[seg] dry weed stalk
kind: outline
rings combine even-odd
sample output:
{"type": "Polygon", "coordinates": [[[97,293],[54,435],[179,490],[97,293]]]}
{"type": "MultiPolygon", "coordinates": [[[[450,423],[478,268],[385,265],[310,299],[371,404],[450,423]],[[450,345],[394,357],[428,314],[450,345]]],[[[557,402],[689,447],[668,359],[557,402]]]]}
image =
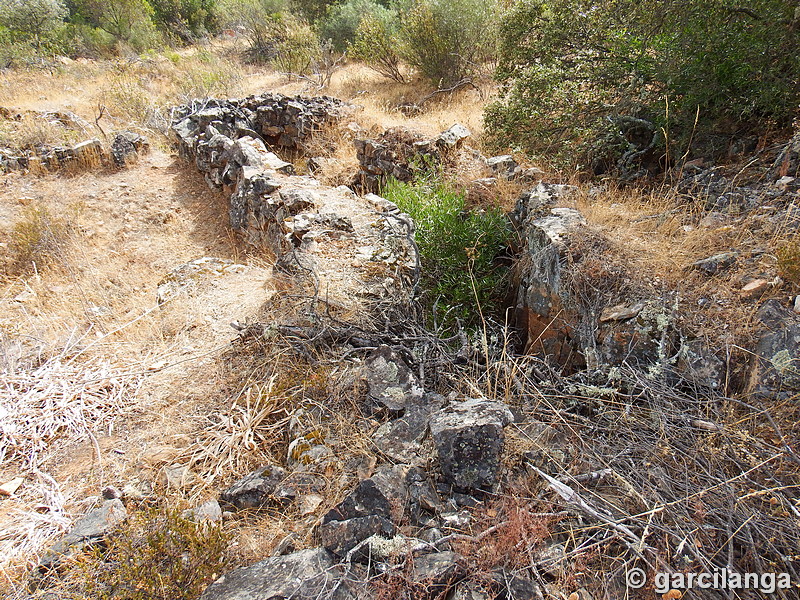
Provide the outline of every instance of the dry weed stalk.
{"type": "Polygon", "coordinates": [[[207,485],[226,474],[243,472],[253,457],[265,458],[269,448],[282,438],[280,433],[288,423],[291,416],[291,409],[284,404],[288,397],[283,394],[275,394],[274,390],[278,375],[274,373],[264,385],[255,384],[245,389],[242,397],[235,399],[229,408],[206,417],[206,425],[197,436],[194,442],[182,451],[177,460],[187,463],[188,468],[201,475],[207,485]]]}

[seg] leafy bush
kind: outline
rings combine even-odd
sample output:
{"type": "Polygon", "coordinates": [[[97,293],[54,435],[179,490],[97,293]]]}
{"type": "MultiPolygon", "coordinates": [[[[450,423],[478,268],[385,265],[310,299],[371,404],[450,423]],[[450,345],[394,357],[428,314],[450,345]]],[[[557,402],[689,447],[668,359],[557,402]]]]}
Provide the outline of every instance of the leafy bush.
{"type": "Polygon", "coordinates": [[[243,29],[248,42],[250,59],[254,62],[263,63],[271,61],[276,55],[276,36],[280,33],[282,17],[287,9],[287,3],[283,0],[227,0],[220,5],[223,23],[231,27],[239,27],[243,29]]]}
{"type": "Polygon", "coordinates": [[[209,33],[215,32],[218,28],[218,18],[216,0],[149,0],[153,10],[153,19],[156,25],[173,36],[185,42],[190,42],[209,33]]]}
{"type": "Polygon", "coordinates": [[[416,68],[423,77],[436,85],[444,86],[451,85],[474,73],[478,65],[494,55],[495,28],[497,5],[491,0],[415,0],[408,8],[401,11],[403,15],[399,29],[403,58],[411,65],[416,68]]]}
{"type": "Polygon", "coordinates": [[[152,20],[154,13],[153,8],[147,0],[74,0],[76,13],[89,24],[106,32],[135,51],[140,52],[163,44],[152,20]]]}
{"type": "Polygon", "coordinates": [[[296,74],[307,74],[311,72],[321,57],[321,48],[319,38],[310,26],[288,15],[284,15],[275,21],[271,35],[271,42],[274,53],[272,60],[273,64],[279,71],[296,74]]]}
{"type": "Polygon", "coordinates": [[[437,178],[431,177],[427,180],[409,184],[390,179],[382,191],[382,195],[412,217],[416,224],[416,240],[421,256],[423,296],[424,302],[431,311],[431,316],[437,323],[452,326],[456,317],[468,325],[476,325],[481,317],[496,313],[501,309],[506,290],[506,269],[498,268],[497,260],[508,248],[510,232],[504,213],[499,209],[491,208],[479,211],[466,211],[465,196],[437,178]]]}
{"type": "Polygon", "coordinates": [[[788,125],[800,102],[800,88],[795,84],[800,74],[800,41],[794,26],[794,6],[783,0],[755,0],[742,9],[720,0],[665,1],[614,0],[603,4],[586,0],[519,0],[505,16],[501,26],[500,58],[497,76],[502,85],[501,100],[486,112],[487,127],[503,144],[515,144],[533,154],[561,152],[566,161],[575,161],[575,143],[584,145],[580,159],[586,164],[590,149],[607,142],[598,154],[619,159],[632,157],[649,146],[663,153],[672,142],[672,154],[683,155],[690,137],[706,152],[720,151],[730,140],[719,133],[733,134],[756,125],[788,125]],[[626,123],[648,121],[651,132],[649,139],[635,139],[642,131],[629,131],[626,123]]]}
{"type": "Polygon", "coordinates": [[[17,34],[25,39],[30,39],[38,50],[49,39],[62,23],[68,12],[63,0],[1,0],[0,5],[0,23],[11,32],[17,34]]]}
{"type": "Polygon", "coordinates": [[[367,15],[361,21],[356,32],[354,42],[351,48],[351,55],[355,58],[361,60],[371,68],[382,75],[398,82],[404,82],[404,78],[400,68],[401,59],[398,53],[399,41],[396,24],[391,20],[387,18],[382,19],[375,15],[367,15]]]}
{"type": "Polygon", "coordinates": [[[182,518],[175,509],[151,509],[138,512],[109,540],[107,548],[97,550],[93,561],[85,565],[87,596],[104,600],[164,600],[195,599],[223,571],[225,555],[230,536],[223,531],[220,526],[212,523],[196,523],[182,518]]]}
{"type": "Polygon", "coordinates": [[[329,8],[335,2],[332,0],[290,0],[291,12],[309,23],[316,23],[320,21],[326,13],[329,8]]]}
{"type": "Polygon", "coordinates": [[[104,58],[109,58],[116,55],[118,50],[116,38],[107,32],[87,23],[70,23],[60,31],[56,45],[63,54],[73,57],[104,58]]]}
{"type": "Polygon", "coordinates": [[[323,39],[330,39],[335,50],[343,52],[356,41],[356,34],[361,24],[365,19],[376,20],[381,22],[389,20],[395,14],[373,0],[345,0],[345,2],[329,7],[327,14],[320,24],[320,34],[323,39]]]}

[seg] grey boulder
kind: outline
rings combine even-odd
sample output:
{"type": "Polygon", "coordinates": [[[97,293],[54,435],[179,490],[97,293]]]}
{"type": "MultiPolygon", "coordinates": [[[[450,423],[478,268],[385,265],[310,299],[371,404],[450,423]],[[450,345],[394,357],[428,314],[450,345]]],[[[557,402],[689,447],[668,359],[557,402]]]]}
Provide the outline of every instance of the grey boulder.
{"type": "Polygon", "coordinates": [[[460,489],[477,489],[491,486],[495,483],[504,441],[503,427],[513,421],[513,416],[507,406],[498,402],[482,399],[468,399],[461,402],[455,402],[431,416],[430,427],[433,440],[437,450],[441,469],[446,481],[460,489]]]}
{"type": "Polygon", "coordinates": [[[332,556],[322,548],[299,551],[288,555],[270,558],[247,567],[235,570],[223,576],[207,588],[201,596],[199,600],[303,600],[315,598],[325,598],[333,600],[349,600],[353,597],[345,585],[338,582],[337,572],[332,556]]]}
{"type": "Polygon", "coordinates": [[[85,547],[101,542],[107,535],[127,518],[127,512],[121,500],[117,499],[112,499],[104,502],[98,507],[91,510],[74,524],[71,530],[51,546],[42,557],[39,563],[40,571],[58,567],[63,557],[81,550],[85,547]]]}
{"type": "Polygon", "coordinates": [[[404,361],[400,355],[387,346],[382,346],[369,355],[365,362],[366,370],[366,379],[369,397],[379,404],[393,411],[401,411],[411,404],[419,402],[425,393],[418,379],[404,361]]]}
{"type": "Polygon", "coordinates": [[[758,318],[764,330],[756,346],[750,382],[750,387],[755,396],[762,398],[769,397],[783,399],[789,398],[800,392],[800,316],[776,300],[769,300],[763,304],[758,313],[758,318]]]}
{"type": "Polygon", "coordinates": [[[279,466],[267,465],[260,468],[237,481],[231,486],[220,494],[219,502],[224,506],[229,506],[239,510],[246,509],[257,509],[266,505],[274,499],[274,495],[279,486],[286,478],[287,472],[279,466]]]}

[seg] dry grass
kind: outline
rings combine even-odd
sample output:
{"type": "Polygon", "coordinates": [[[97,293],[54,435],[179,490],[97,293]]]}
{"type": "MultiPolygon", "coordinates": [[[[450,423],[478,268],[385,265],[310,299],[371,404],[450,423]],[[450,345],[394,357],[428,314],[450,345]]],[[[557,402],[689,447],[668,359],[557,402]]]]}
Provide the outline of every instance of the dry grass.
{"type": "Polygon", "coordinates": [[[124,416],[130,396],[135,395],[141,376],[111,366],[107,361],[78,362],[73,355],[74,347],[67,347],[57,356],[30,370],[4,372],[5,387],[0,391],[0,432],[0,463],[16,462],[24,470],[36,471],[41,467],[45,456],[56,440],[63,438],[75,439],[88,438],[96,445],[93,433],[105,428],[112,429],[116,419],[124,416]]]}
{"type": "Polygon", "coordinates": [[[28,150],[34,150],[49,146],[68,146],[87,139],[97,134],[81,125],[75,126],[65,123],[49,113],[26,112],[19,115],[19,119],[0,119],[0,145],[15,149],[28,150]]]}
{"type": "MultiPolygon", "coordinates": [[[[4,476],[19,475],[26,480],[13,505],[2,517],[3,526],[0,530],[0,569],[12,571],[35,560],[47,542],[63,531],[70,522],[67,516],[67,496],[71,495],[56,479],[52,466],[59,449],[81,440],[89,440],[95,451],[90,467],[101,467],[104,459],[97,438],[102,435],[110,435],[115,425],[125,420],[131,409],[142,379],[141,366],[123,368],[102,358],[84,359],[80,355],[86,348],[86,338],[77,334],[60,352],[34,366],[6,361],[2,375],[3,385],[0,389],[0,460],[4,476]]],[[[6,360],[10,356],[5,346],[1,349],[6,360]]]]}

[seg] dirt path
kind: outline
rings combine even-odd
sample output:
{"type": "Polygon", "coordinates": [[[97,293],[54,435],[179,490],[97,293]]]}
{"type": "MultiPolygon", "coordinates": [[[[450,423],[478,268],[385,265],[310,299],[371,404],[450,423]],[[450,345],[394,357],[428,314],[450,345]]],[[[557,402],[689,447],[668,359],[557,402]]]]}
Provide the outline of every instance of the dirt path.
{"type": "MultiPolygon", "coordinates": [[[[6,366],[34,363],[71,344],[85,349],[78,361],[103,364],[123,374],[133,373],[118,413],[92,438],[64,435],[50,446],[40,468],[52,477],[62,498],[57,502],[29,477],[14,497],[0,502],[0,532],[19,531],[29,517],[30,532],[39,527],[43,537],[69,522],[56,512],[82,513],[104,485],[122,486],[137,480],[157,480],[159,470],[186,440],[187,429],[219,399],[217,369],[218,351],[237,335],[228,323],[254,314],[270,295],[270,269],[264,257],[246,256],[227,226],[227,201],[221,194],[211,191],[198,173],[175,157],[156,149],[130,169],[84,174],[76,177],[50,176],[40,178],[6,175],[0,194],[0,228],[6,232],[3,241],[11,250],[20,231],[12,226],[21,221],[31,222],[34,213],[67,227],[66,241],[50,267],[32,268],[7,279],[0,294],[0,339],[6,366]],[[162,306],[157,305],[157,285],[172,269],[200,257],[215,257],[243,264],[214,273],[201,273],[188,293],[183,292],[162,306]],[[42,529],[32,508],[38,505],[50,505],[50,526],[42,529]]],[[[6,461],[0,473],[0,484],[23,474],[18,463],[6,461]]],[[[20,560],[21,556],[7,556],[5,567],[20,560]]]]}

